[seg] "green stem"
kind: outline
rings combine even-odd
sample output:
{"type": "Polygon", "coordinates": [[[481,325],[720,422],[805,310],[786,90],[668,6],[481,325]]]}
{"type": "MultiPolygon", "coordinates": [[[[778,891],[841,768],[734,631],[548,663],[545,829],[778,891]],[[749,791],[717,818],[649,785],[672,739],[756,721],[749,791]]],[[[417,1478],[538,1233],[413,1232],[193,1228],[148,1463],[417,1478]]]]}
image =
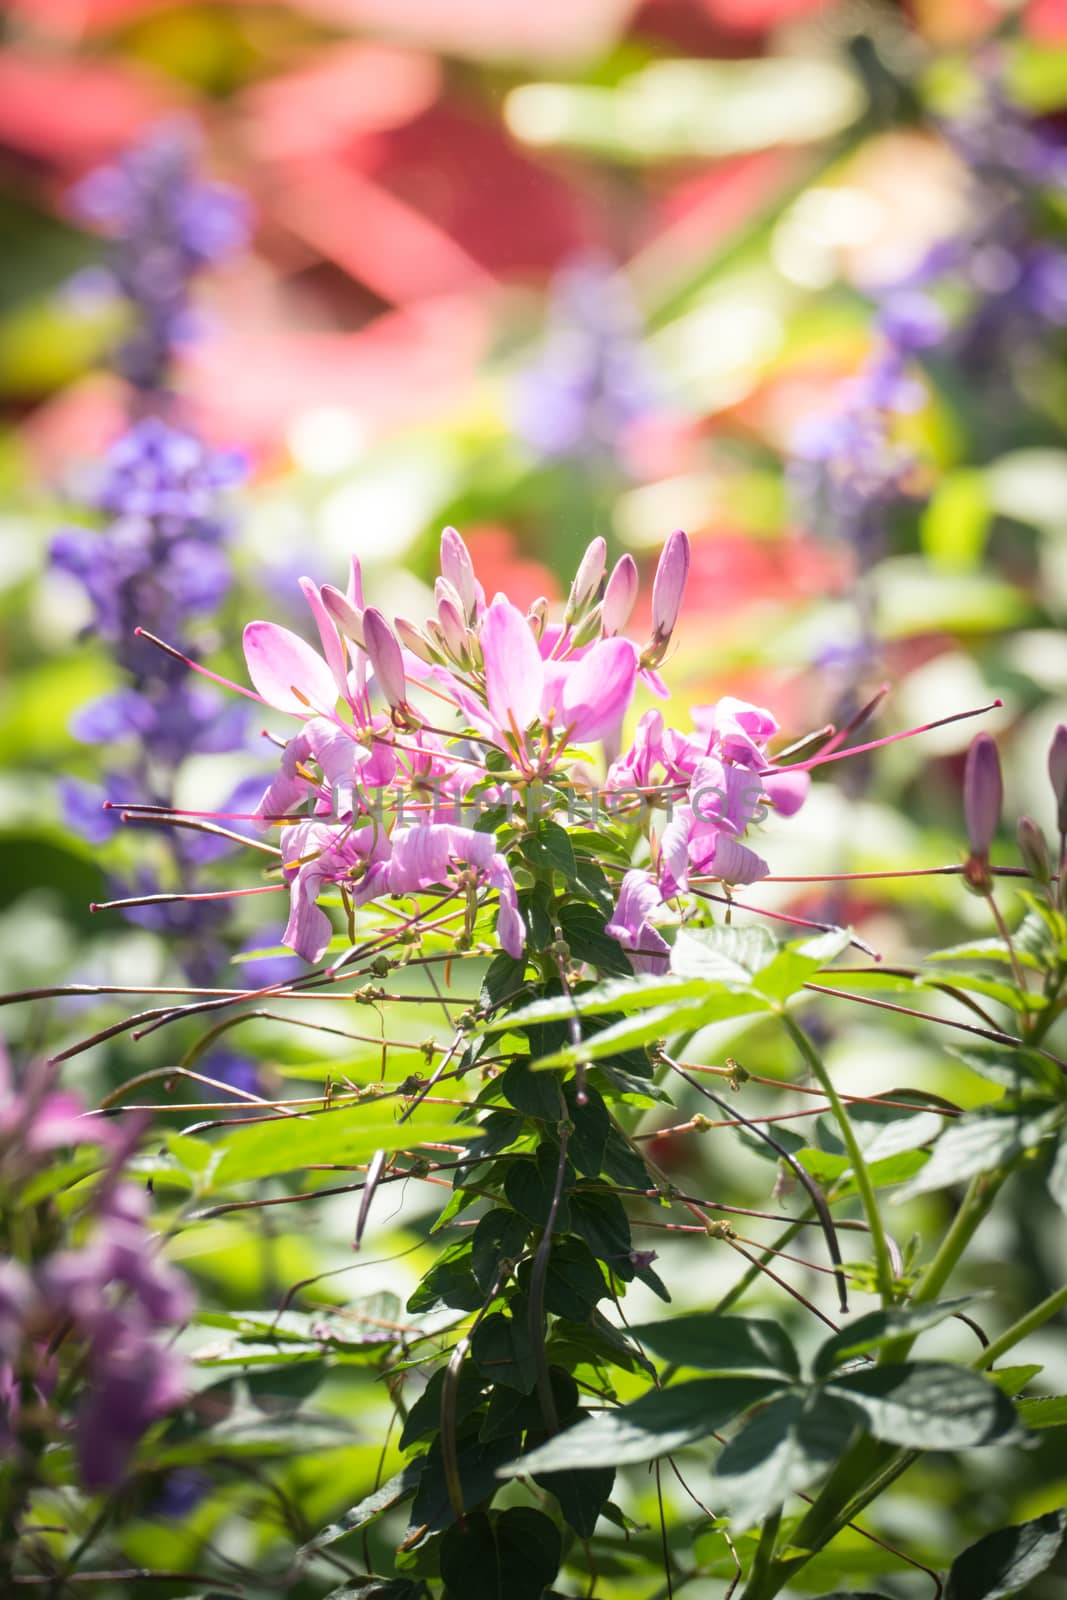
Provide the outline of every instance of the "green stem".
{"type": "Polygon", "coordinates": [[[1067,1305],[1067,1285],[1050,1295],[1008,1328],[979,1354],[971,1364],[977,1370],[987,1369],[1001,1356],[1067,1305]]]}
{"type": "Polygon", "coordinates": [[[883,1305],[892,1305],[895,1299],[895,1281],[888,1241],[882,1221],[874,1186],[850,1120],[824,1063],[805,1032],[791,1017],[783,1012],[782,1020],[826,1095],[849,1156],[864,1212],[870,1230],[878,1286],[883,1305]]]}
{"type": "MultiPolygon", "coordinates": [[[[773,1557],[782,1518],[782,1508],[778,1507],[763,1523],[751,1570],[741,1600],[764,1600],[765,1586],[774,1567],[773,1557]]],[[[768,1596],[777,1591],[773,1588],[765,1592],[768,1596]]]]}

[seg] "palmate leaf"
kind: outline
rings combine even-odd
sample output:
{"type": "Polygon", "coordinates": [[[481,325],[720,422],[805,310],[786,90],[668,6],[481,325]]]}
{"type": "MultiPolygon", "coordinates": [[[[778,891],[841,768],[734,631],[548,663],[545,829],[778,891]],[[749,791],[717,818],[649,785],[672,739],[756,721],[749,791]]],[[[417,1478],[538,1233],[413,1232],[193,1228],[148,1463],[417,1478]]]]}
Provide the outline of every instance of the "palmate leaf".
{"type": "Polygon", "coordinates": [[[943,1132],[934,1147],[932,1157],[902,1194],[902,1199],[968,1180],[976,1174],[988,1171],[1039,1145],[1064,1119],[1064,1107],[1038,1104],[1005,1110],[1000,1106],[967,1114],[943,1132]]]}
{"type": "Polygon", "coordinates": [[[690,1313],[657,1322],[631,1327],[630,1332],[644,1347],[673,1364],[718,1373],[732,1372],[779,1379],[784,1385],[799,1375],[798,1358],[789,1337],[777,1323],[758,1319],[706,1313],[690,1313]]]}
{"type": "Polygon", "coordinates": [[[786,1501],[790,1494],[804,1491],[827,1471],[841,1455],[855,1429],[855,1418],[849,1409],[816,1392],[808,1395],[785,1393],[760,1410],[724,1448],[715,1466],[710,1493],[712,1502],[729,1510],[731,1526],[741,1532],[762,1521],[786,1501]]]}
{"type": "Polygon", "coordinates": [[[983,1376],[958,1365],[934,1361],[895,1363],[840,1374],[823,1383],[823,1392],[853,1409],[872,1436],[885,1442],[922,1450],[957,1450],[1004,1443],[1019,1443],[1022,1437],[1013,1404],[999,1388],[983,1376]]]}
{"type": "Polygon", "coordinates": [[[868,1313],[838,1331],[821,1345],[814,1359],[813,1369],[816,1376],[822,1376],[859,1356],[883,1347],[904,1334],[916,1334],[943,1321],[971,1302],[969,1296],[948,1301],[913,1307],[900,1307],[868,1313]]]}
{"type": "Polygon", "coordinates": [[[649,1461],[702,1438],[709,1438],[715,1430],[784,1387],[779,1379],[741,1376],[698,1379],[649,1392],[619,1409],[595,1414],[502,1468],[498,1476],[511,1477],[523,1474],[601,1468],[649,1461]]]}
{"type": "Polygon", "coordinates": [[[945,1600],[998,1600],[1016,1593],[1048,1568],[1061,1548],[1067,1528],[1067,1512],[1057,1510],[1026,1523],[1005,1528],[986,1536],[963,1552],[952,1565],[945,1590],[945,1600]]]}
{"type": "Polygon", "coordinates": [[[476,1137],[476,1129],[440,1119],[399,1124],[394,1115],[377,1108],[350,1106],[333,1111],[290,1117],[237,1129],[224,1137],[216,1147],[212,1163],[203,1176],[211,1190],[297,1171],[316,1164],[352,1164],[370,1160],[377,1150],[415,1149],[426,1143],[465,1143],[476,1137]]]}
{"type": "Polygon", "coordinates": [[[442,1543],[439,1566],[449,1600],[539,1600],[558,1570],[562,1552],[561,1537],[554,1523],[545,1514],[529,1507],[514,1507],[497,1514],[478,1512],[466,1517],[461,1525],[451,1528],[442,1543]]]}

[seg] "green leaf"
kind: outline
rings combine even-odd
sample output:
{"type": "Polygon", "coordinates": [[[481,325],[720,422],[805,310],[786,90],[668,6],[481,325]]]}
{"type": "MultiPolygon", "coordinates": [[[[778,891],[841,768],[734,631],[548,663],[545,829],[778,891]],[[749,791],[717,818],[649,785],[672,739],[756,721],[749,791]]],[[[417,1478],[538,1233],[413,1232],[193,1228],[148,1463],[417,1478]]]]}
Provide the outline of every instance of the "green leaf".
{"type": "Polygon", "coordinates": [[[1041,1429],[1067,1425],[1067,1394],[1058,1396],[1037,1396],[1021,1400],[1017,1404],[1017,1411],[1020,1421],[1029,1429],[1041,1429]]]}
{"type": "Polygon", "coordinates": [[[645,1462],[706,1437],[782,1387],[778,1379],[733,1377],[699,1379],[648,1392],[622,1408],[589,1417],[506,1466],[499,1475],[507,1478],[529,1472],[581,1470],[645,1462]]]}
{"type": "Polygon", "coordinates": [[[616,1194],[589,1192],[578,1189],[571,1196],[571,1228],[589,1247],[595,1257],[603,1262],[615,1273],[627,1280],[633,1273],[628,1260],[631,1247],[631,1234],[628,1218],[621,1202],[616,1194]]]}
{"type": "MultiPolygon", "coordinates": [[[[609,1293],[601,1270],[588,1246],[579,1238],[571,1237],[552,1244],[545,1280],[545,1307],[550,1313],[576,1322],[584,1321],[599,1301],[609,1293]]],[[[524,1291],[528,1291],[534,1264],[527,1259],[519,1270],[519,1281],[524,1291]]]]}
{"type": "Polygon", "coordinates": [[[511,1302],[508,1314],[494,1312],[485,1317],[475,1330],[471,1340],[471,1357],[486,1383],[508,1387],[525,1394],[532,1390],[536,1381],[536,1360],[530,1337],[529,1318],[529,1302],[520,1294],[511,1302]]]}
{"type": "Polygon", "coordinates": [[[777,1323],[765,1320],[703,1312],[683,1314],[664,1321],[634,1326],[630,1331],[641,1344],[672,1364],[718,1373],[741,1372],[753,1375],[777,1377],[785,1384],[799,1375],[798,1358],[789,1337],[777,1323]]]}
{"type": "Polygon", "coordinates": [[[314,1164],[354,1164],[370,1160],[377,1150],[415,1149],[427,1142],[462,1143],[472,1138],[471,1128],[442,1120],[402,1124],[376,1110],[352,1105],[333,1112],[302,1115],[240,1129],[226,1136],[216,1149],[214,1163],[208,1175],[212,1190],[300,1170],[314,1164]]]}
{"type": "Polygon", "coordinates": [[[514,958],[504,951],[499,951],[490,962],[483,979],[480,1000],[483,1007],[495,1007],[522,989],[526,966],[526,957],[514,958]]]}
{"type": "Polygon", "coordinates": [[[1023,1364],[1025,1365],[1010,1366],[987,1369],[987,1376],[1007,1395],[1013,1398],[1021,1393],[1035,1377],[1043,1371],[1042,1364],[1023,1364]]]}
{"type": "Polygon", "coordinates": [[[611,1056],[657,1039],[695,1030],[711,1023],[743,1015],[769,1011],[771,1005],[765,998],[753,992],[714,991],[704,984],[701,998],[668,1005],[659,1005],[607,1027],[576,1045],[568,1045],[544,1057],[534,1064],[537,1069],[575,1065],[611,1056]]]}
{"type": "Polygon", "coordinates": [[[672,949],[670,961],[671,972],[682,978],[697,978],[718,984],[746,988],[751,985],[753,974],[772,963],[780,947],[767,930],[760,927],[741,928],[717,926],[705,929],[680,929],[672,949]]]}
{"type": "Polygon", "coordinates": [[[472,1239],[468,1238],[459,1241],[444,1251],[409,1298],[406,1309],[413,1314],[427,1310],[440,1301],[456,1310],[476,1311],[482,1304],[485,1295],[474,1277],[471,1265],[472,1239]]]}
{"type": "Polygon", "coordinates": [[[974,571],[984,550],[993,512],[986,473],[978,468],[966,467],[953,470],[943,477],[920,517],[920,544],[934,566],[946,572],[974,571]]]}
{"type": "Polygon", "coordinates": [[[758,970],[752,980],[753,986],[759,993],[778,1003],[786,1001],[796,993],[818,972],[832,961],[849,946],[849,931],[841,929],[825,934],[813,939],[789,944],[781,948],[770,962],[758,970]]]}
{"type": "Polygon", "coordinates": [[[969,1113],[955,1122],[942,1133],[935,1146],[931,1158],[902,1194],[902,1199],[964,1181],[1009,1162],[1025,1151],[1038,1145],[1062,1120],[1063,1108],[1038,1107],[1026,1116],[1019,1111],[996,1108],[969,1113]]]}
{"type": "Polygon", "coordinates": [[[802,1492],[818,1479],[841,1455],[855,1429],[855,1418],[849,1409],[818,1394],[808,1395],[789,1393],[778,1398],[756,1413],[722,1451],[713,1474],[710,1495],[713,1503],[729,1510],[732,1527],[741,1532],[765,1519],[793,1493],[802,1492]]]}
{"type": "MultiPolygon", "coordinates": [[[[974,940],[929,953],[924,959],[930,961],[985,960],[1012,967],[1012,951],[1004,940],[995,937],[983,940],[974,940]]],[[[1020,950],[1016,944],[1015,954],[1018,962],[1031,970],[1041,971],[1041,964],[1035,955],[1025,950],[1020,950]]]]}
{"type": "Polygon", "coordinates": [[[495,1207],[481,1218],[474,1229],[471,1251],[471,1268],[476,1281],[483,1292],[488,1293],[499,1273],[501,1262],[518,1258],[526,1246],[530,1231],[528,1222],[514,1211],[495,1207]]]}
{"type": "Polygon", "coordinates": [[[1062,1095],[1065,1088],[1064,1077],[1055,1064],[1034,1050],[993,1045],[973,1045],[965,1047],[949,1046],[950,1052],[972,1070],[984,1077],[1005,1086],[1017,1094],[1022,1094],[1029,1090],[1043,1094],[1062,1095]]]}
{"type": "Polygon", "coordinates": [[[619,943],[605,932],[606,917],[603,912],[586,903],[570,903],[559,907],[559,926],[573,958],[593,965],[607,973],[623,976],[631,972],[630,962],[619,943]]]}
{"type": "Polygon", "coordinates": [[[969,1296],[950,1301],[912,1307],[901,1307],[871,1312],[842,1328],[821,1345],[814,1358],[813,1370],[817,1377],[824,1376],[837,1367],[873,1350],[881,1348],[903,1334],[915,1334],[939,1323],[970,1303],[969,1296]]]}
{"type": "Polygon", "coordinates": [[[543,997],[506,1016],[484,1026],[484,1032],[495,1033],[536,1023],[567,1021],[576,1014],[583,1016],[615,1012],[626,1015],[659,1003],[699,999],[706,991],[706,986],[698,982],[666,976],[632,975],[626,979],[613,979],[573,990],[573,994],[543,997]]]}
{"type": "Polygon", "coordinates": [[[450,1600],[541,1600],[543,1590],[553,1581],[563,1552],[560,1534],[551,1519],[530,1507],[514,1507],[499,1513],[474,1512],[448,1531],[441,1545],[440,1572],[450,1600]]]}
{"type": "Polygon", "coordinates": [[[555,1495],[565,1520],[582,1539],[592,1537],[603,1506],[610,1496],[615,1478],[615,1469],[611,1466],[590,1471],[576,1471],[536,1474],[534,1480],[538,1486],[555,1495]]]}
{"type": "Polygon", "coordinates": [[[1060,1550],[1067,1525],[1067,1515],[1062,1509],[1044,1515],[1024,1524],[1007,1527],[984,1537],[964,1551],[952,1564],[946,1585],[945,1600],[998,1600],[1015,1593],[1047,1569],[1060,1550]]]}
{"type": "MultiPolygon", "coordinates": [[[[544,1227],[548,1219],[557,1183],[560,1154],[559,1146],[545,1140],[538,1148],[533,1158],[511,1160],[504,1182],[505,1197],[516,1212],[538,1227],[544,1227]]],[[[569,1205],[566,1191],[573,1186],[576,1176],[570,1162],[564,1162],[563,1189],[554,1224],[555,1231],[564,1232],[569,1226],[569,1205]]]]}
{"type": "MultiPolygon", "coordinates": [[[[441,1416],[441,1398],[447,1369],[442,1366],[432,1376],[423,1391],[413,1403],[405,1420],[399,1443],[400,1449],[405,1450],[421,1440],[431,1437],[440,1430],[441,1416]]],[[[465,1362],[460,1371],[455,1391],[455,1424],[460,1426],[481,1405],[484,1380],[474,1365],[465,1362]]]]}
{"type": "MultiPolygon", "coordinates": [[[[514,1390],[499,1387],[491,1393],[479,1434],[481,1441],[488,1441],[508,1435],[514,1436],[525,1430],[543,1431],[544,1423],[539,1396],[535,1394],[523,1395],[514,1390]]],[[[550,1382],[558,1420],[565,1427],[578,1412],[579,1390],[572,1376],[560,1366],[550,1366],[549,1371],[550,1382]]]]}
{"type": "Polygon", "coordinates": [[[344,1583],[331,1590],[324,1600],[428,1600],[429,1592],[424,1581],[400,1578],[386,1579],[372,1575],[344,1583]]]}
{"type": "Polygon", "coordinates": [[[403,1469],[378,1489],[350,1509],[338,1522],[330,1524],[322,1530],[297,1553],[304,1557],[332,1544],[369,1524],[384,1513],[412,1496],[418,1487],[424,1463],[421,1457],[404,1465],[403,1469]]]}
{"type": "Polygon", "coordinates": [[[611,1129],[611,1120],[603,1098],[592,1085],[586,1085],[584,1104],[579,1098],[577,1081],[571,1079],[564,1085],[563,1092],[572,1129],[568,1144],[568,1154],[578,1171],[589,1178],[597,1178],[603,1169],[606,1143],[611,1129]]]}
{"type": "Polygon", "coordinates": [[[958,1365],[934,1361],[891,1364],[838,1375],[826,1383],[823,1391],[855,1408],[874,1437],[886,1442],[923,1450],[958,1450],[1002,1442],[1018,1442],[1019,1434],[1013,1403],[993,1384],[980,1375],[958,1365]]]}
{"type": "MultiPolygon", "coordinates": [[[[501,1466],[514,1456],[519,1444],[518,1434],[484,1442],[475,1436],[460,1440],[457,1452],[457,1464],[464,1507],[474,1507],[493,1493],[501,1466]]],[[[422,1459],[423,1471],[411,1512],[411,1533],[424,1528],[428,1535],[452,1527],[456,1519],[447,1488],[439,1439],[435,1439],[422,1459]]]]}
{"type": "Polygon", "coordinates": [[[498,1081],[498,1087],[510,1105],[525,1116],[558,1125],[563,1113],[559,1080],[542,1073],[532,1073],[528,1059],[515,1058],[498,1081]]]}

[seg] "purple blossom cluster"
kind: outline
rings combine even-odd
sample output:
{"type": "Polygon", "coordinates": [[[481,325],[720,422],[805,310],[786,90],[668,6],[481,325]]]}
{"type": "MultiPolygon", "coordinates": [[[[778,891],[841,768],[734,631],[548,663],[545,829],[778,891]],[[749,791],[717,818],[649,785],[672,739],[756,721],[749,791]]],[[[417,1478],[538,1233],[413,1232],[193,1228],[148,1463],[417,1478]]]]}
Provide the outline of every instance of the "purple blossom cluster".
{"type": "Polygon", "coordinates": [[[76,1096],[54,1088],[44,1072],[31,1074],[19,1090],[11,1081],[5,1060],[0,1071],[0,1175],[12,1217],[19,1208],[21,1190],[65,1148],[98,1145],[104,1173],[95,1186],[77,1245],[63,1245],[43,1206],[22,1208],[22,1246],[0,1263],[0,1447],[17,1457],[24,1434],[56,1441],[73,1437],[81,1483],[91,1493],[121,1483],[142,1434],[185,1395],[183,1365],[168,1341],[168,1332],[188,1318],[193,1304],[187,1280],[162,1257],[147,1221],[148,1198],[142,1188],[121,1178],[122,1165],[131,1148],[131,1132],[86,1116],[76,1096]]]}
{"type": "Polygon", "coordinates": [[[647,355],[642,347],[636,310],[618,272],[597,257],[573,263],[557,276],[550,305],[547,335],[539,357],[522,376],[517,397],[516,425],[519,436],[537,456],[547,459],[617,460],[624,456],[633,430],[657,410],[657,388],[647,355]]]}
{"type": "Polygon", "coordinates": [[[985,76],[968,108],[942,125],[944,134],[972,175],[972,191],[968,223],[933,247],[913,272],[885,295],[877,317],[875,346],[862,372],[839,388],[830,411],[803,425],[794,441],[790,477],[803,521],[852,547],[862,574],[882,553],[887,513],[910,492],[917,461],[898,436],[898,420],[922,403],[923,390],[915,375],[917,359],[950,354],[977,389],[1015,369],[1018,357],[1052,329],[1067,327],[1067,250],[1049,236],[1048,220],[1039,214],[1044,194],[1067,195],[1067,146],[1055,128],[1028,116],[1005,96],[993,75],[985,76]]]}
{"type": "Polygon", "coordinates": [[[158,392],[165,389],[174,349],[196,334],[196,320],[190,296],[191,283],[200,272],[238,251],[247,240],[251,214],[245,197],[227,185],[202,180],[197,174],[198,142],[194,130],[182,121],[163,125],[114,163],[94,170],[74,191],[71,202],[76,215],[111,238],[114,245],[106,285],[128,303],[134,325],[115,356],[118,369],[139,391],[158,392]]]}
{"type": "Polygon", "coordinates": [[[435,615],[420,626],[365,605],[356,562],[346,591],[301,580],[320,638],[321,654],[285,627],[259,620],[246,626],[244,644],[249,675],[260,700],[300,722],[256,811],[264,829],[280,827],[280,866],[290,891],[290,916],[282,942],[312,962],[324,956],[334,933],[322,896],[339,894],[352,928],[357,909],[385,896],[441,891],[446,901],[490,891],[496,897],[498,944],[518,959],[530,936],[508,851],[523,835],[509,803],[519,788],[617,796],[612,815],[635,824],[650,862],[627,873],[609,929],[640,968],[649,954],[661,960],[666,944],[650,930],[650,914],[688,891],[693,877],[745,884],[767,873],[767,864],[741,840],[761,802],[788,815],[804,801],[807,771],[778,772],[767,753],[778,724],[768,711],[731,698],[696,710],[690,732],[668,728],[659,710],[643,716],[633,745],[609,764],[602,786],[596,786],[594,744],[619,749],[622,726],[639,682],[662,701],[670,694],[658,670],[668,652],[684,596],[690,560],[688,539],[678,531],[664,545],[652,592],[652,633],[642,648],[623,633],[636,599],[639,574],[628,554],[607,574],[605,541],[593,540],[579,565],[561,621],[551,621],[543,599],[524,613],[500,593],[488,602],[461,536],[451,527],[443,533],[435,615]],[[496,805],[504,818],[494,832],[439,818],[450,802],[457,820],[474,799],[481,819],[496,805]],[[384,788],[402,800],[386,811],[379,798],[384,788]]]}
{"type": "MultiPolygon", "coordinates": [[[[60,787],[70,822],[94,843],[107,839],[118,825],[119,812],[103,805],[172,805],[178,769],[189,755],[238,749],[245,740],[245,716],[213,688],[197,680],[182,660],[159,651],[134,632],[138,626],[187,644],[188,625],[218,605],[230,583],[226,546],[228,527],[221,508],[221,492],[244,474],[240,458],[212,451],[192,436],[154,417],[133,425],[112,449],[106,461],[96,503],[109,519],[101,530],[70,526],[52,541],[52,563],[81,583],[92,608],[91,630],[105,640],[131,681],[81,709],[72,730],[85,743],[120,747],[129,757],[106,773],[101,785],[67,780],[60,787]]],[[[175,937],[186,950],[185,969],[199,980],[209,978],[226,953],[211,940],[227,914],[220,904],[144,908],[135,918],[175,937]]],[[[207,836],[166,835],[183,879],[195,865],[219,854],[220,842],[207,836]]],[[[161,884],[146,872],[135,885],[115,885],[120,894],[150,894],[161,884]]]]}

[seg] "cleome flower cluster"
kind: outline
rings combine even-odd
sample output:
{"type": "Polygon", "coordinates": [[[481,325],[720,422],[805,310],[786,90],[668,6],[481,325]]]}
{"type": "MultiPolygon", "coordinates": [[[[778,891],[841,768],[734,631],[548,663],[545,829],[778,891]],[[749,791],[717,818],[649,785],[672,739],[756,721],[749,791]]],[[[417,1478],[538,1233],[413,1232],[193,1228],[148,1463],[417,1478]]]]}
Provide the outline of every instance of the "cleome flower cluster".
{"type": "Polygon", "coordinates": [[[670,697],[659,670],[667,656],[685,593],[690,560],[688,537],[676,531],[664,545],[653,584],[651,635],[641,647],[624,633],[638,595],[638,571],[627,554],[607,573],[605,542],[595,538],[580,561],[561,620],[551,621],[543,598],[524,613],[501,593],[487,600],[461,536],[449,527],[442,537],[435,615],[420,625],[365,604],[357,562],[345,590],[300,580],[321,641],[321,652],[281,625],[255,620],[244,631],[246,665],[259,699],[300,722],[255,813],[262,828],[280,828],[281,866],[291,894],[284,943],[313,963],[323,957],[335,932],[321,899],[339,897],[349,915],[380,896],[426,892],[496,895],[498,944],[517,959],[529,941],[508,847],[516,837],[515,796],[594,797],[635,827],[636,865],[622,879],[608,930],[639,970],[661,967],[668,947],[652,921],[661,908],[687,890],[691,873],[732,884],[753,882],[769,868],[743,839],[748,825],[772,806],[787,815],[801,805],[809,782],[805,770],[776,772],[767,752],[778,726],[770,712],[731,698],[696,709],[691,729],[674,729],[657,709],[641,717],[631,748],[620,750],[623,725],[640,681],[660,701],[670,697]]]}

